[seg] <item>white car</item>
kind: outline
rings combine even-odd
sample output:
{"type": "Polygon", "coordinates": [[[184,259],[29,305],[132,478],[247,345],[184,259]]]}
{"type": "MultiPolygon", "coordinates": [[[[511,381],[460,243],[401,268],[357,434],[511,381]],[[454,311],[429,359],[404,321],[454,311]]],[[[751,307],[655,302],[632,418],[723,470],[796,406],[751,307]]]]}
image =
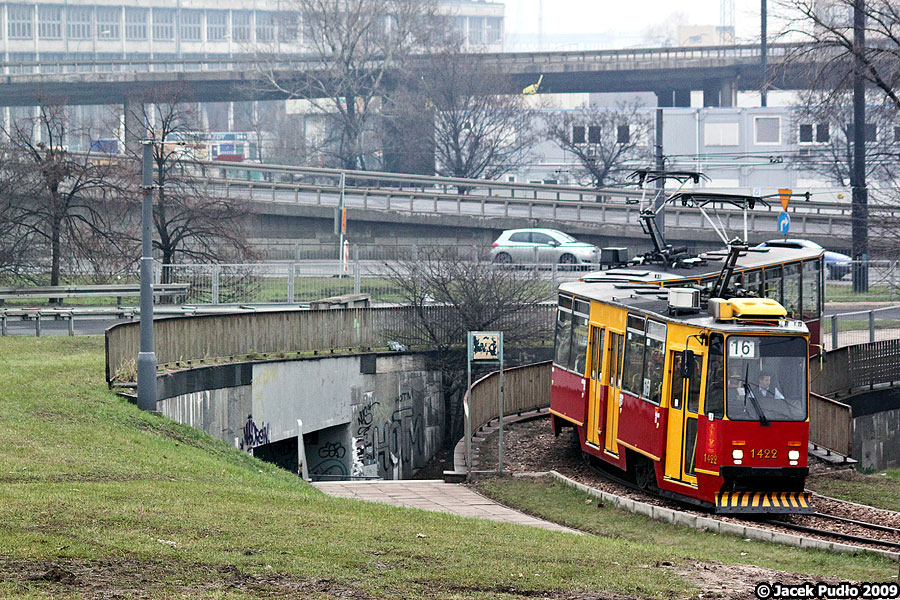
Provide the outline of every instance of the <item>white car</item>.
{"type": "Polygon", "coordinates": [[[494,263],[544,264],[549,263],[572,264],[598,264],[600,253],[599,248],[591,244],[579,241],[567,234],[553,229],[533,228],[531,229],[517,229],[504,231],[492,245],[491,256],[494,263]]]}

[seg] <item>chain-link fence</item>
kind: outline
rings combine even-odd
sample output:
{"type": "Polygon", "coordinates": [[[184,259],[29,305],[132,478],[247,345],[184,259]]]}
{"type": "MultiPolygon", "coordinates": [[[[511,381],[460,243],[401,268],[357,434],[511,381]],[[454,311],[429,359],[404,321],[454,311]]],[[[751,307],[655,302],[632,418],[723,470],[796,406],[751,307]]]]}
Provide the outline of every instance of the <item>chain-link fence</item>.
{"type": "Polygon", "coordinates": [[[890,339],[900,338],[900,305],[896,305],[869,310],[848,312],[826,316],[823,320],[823,337],[827,349],[831,350],[842,347],[890,339]]]}

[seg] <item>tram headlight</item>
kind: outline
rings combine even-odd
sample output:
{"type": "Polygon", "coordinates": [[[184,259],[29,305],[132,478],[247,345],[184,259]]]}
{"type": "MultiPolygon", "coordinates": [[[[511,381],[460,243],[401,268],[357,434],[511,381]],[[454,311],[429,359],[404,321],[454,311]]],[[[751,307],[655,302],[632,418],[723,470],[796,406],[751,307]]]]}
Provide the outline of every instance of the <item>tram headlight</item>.
{"type": "Polygon", "coordinates": [[[797,450],[790,450],[788,453],[788,457],[790,461],[795,461],[799,460],[800,456],[800,452],[797,450]]]}
{"type": "Polygon", "coordinates": [[[735,460],[742,460],[744,455],[744,453],[742,449],[733,449],[732,452],[732,458],[735,460]]]}

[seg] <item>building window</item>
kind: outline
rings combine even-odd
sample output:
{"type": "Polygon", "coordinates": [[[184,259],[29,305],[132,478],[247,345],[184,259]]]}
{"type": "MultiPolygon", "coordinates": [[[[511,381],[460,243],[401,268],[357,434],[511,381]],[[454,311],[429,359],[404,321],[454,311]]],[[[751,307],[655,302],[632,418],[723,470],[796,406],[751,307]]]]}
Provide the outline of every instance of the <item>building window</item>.
{"type": "Polygon", "coordinates": [[[62,35],[62,7],[54,5],[38,5],[38,34],[40,39],[61,39],[62,35]]]}
{"type": "Polygon", "coordinates": [[[221,10],[210,10],[206,12],[207,20],[207,41],[227,41],[227,11],[221,10]]]}
{"type": "Polygon", "coordinates": [[[709,146],[735,146],[739,145],[739,123],[704,123],[704,145],[709,146]]]}
{"type": "Polygon", "coordinates": [[[175,19],[175,10],[169,9],[153,8],[152,13],[152,17],[153,23],[152,28],[154,41],[170,41],[174,40],[175,29],[174,25],[175,19]]]}
{"type": "MultiPolygon", "coordinates": [[[[867,123],[865,126],[865,142],[877,142],[877,124],[867,123]]],[[[852,142],[855,137],[855,129],[852,123],[848,125],[847,136],[848,141],[852,142]]]]}
{"type": "Polygon", "coordinates": [[[251,40],[251,27],[250,23],[251,19],[251,13],[248,11],[232,11],[232,39],[236,42],[247,42],[251,40]]]}
{"type": "Polygon", "coordinates": [[[278,15],[278,34],[280,42],[285,42],[292,43],[298,41],[298,33],[299,21],[297,13],[286,12],[278,15]]]}
{"type": "Polygon", "coordinates": [[[12,4],[8,6],[8,35],[10,39],[32,39],[33,35],[33,15],[34,5],[29,5],[12,4]]]}
{"type": "Polygon", "coordinates": [[[754,117],[754,126],[755,134],[754,143],[758,145],[776,145],[781,143],[781,117],[754,117]]]}
{"type": "Polygon", "coordinates": [[[147,20],[148,10],[144,8],[139,8],[125,7],[125,36],[127,40],[147,40],[147,20]]]}
{"type": "Polygon", "coordinates": [[[69,6],[67,13],[67,30],[69,39],[82,40],[91,39],[92,35],[92,7],[82,7],[69,6]]]}
{"type": "Polygon", "coordinates": [[[594,125],[588,127],[588,143],[595,144],[601,143],[601,128],[598,126],[592,126],[594,125]]]}
{"type": "Polygon", "coordinates": [[[617,126],[617,144],[630,144],[630,128],[628,124],[617,126]]]}
{"type": "Polygon", "coordinates": [[[120,31],[121,8],[117,7],[100,7],[98,6],[96,10],[97,26],[97,33],[98,39],[111,40],[121,40],[120,31]]]}
{"type": "Polygon", "coordinates": [[[469,24],[469,35],[468,44],[476,46],[484,44],[485,17],[469,17],[468,26],[469,24]]]}
{"type": "Polygon", "coordinates": [[[827,123],[825,124],[801,124],[799,127],[799,143],[827,143],[830,139],[829,127],[827,123]]]}
{"type": "Polygon", "coordinates": [[[269,12],[264,12],[256,11],[256,42],[270,42],[274,40],[274,23],[273,14],[269,12]]]}
{"type": "Polygon", "coordinates": [[[573,126],[572,131],[572,144],[581,144],[585,143],[585,138],[586,128],[583,126],[573,126]]]}
{"type": "Polygon", "coordinates": [[[197,42],[202,41],[202,18],[203,14],[201,10],[196,10],[182,9],[180,16],[180,35],[182,40],[187,41],[193,41],[197,42]]]}
{"type": "Polygon", "coordinates": [[[495,44],[500,42],[502,37],[502,19],[497,17],[489,17],[485,19],[486,23],[485,33],[486,37],[486,44],[495,44]]]}

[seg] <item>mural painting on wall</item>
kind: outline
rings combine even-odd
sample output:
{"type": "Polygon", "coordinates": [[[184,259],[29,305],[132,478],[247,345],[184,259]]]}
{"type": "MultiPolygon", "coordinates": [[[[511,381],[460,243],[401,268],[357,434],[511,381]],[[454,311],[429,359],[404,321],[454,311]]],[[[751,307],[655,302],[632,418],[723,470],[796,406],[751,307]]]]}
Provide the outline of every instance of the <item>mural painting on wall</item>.
{"type": "Polygon", "coordinates": [[[415,402],[411,392],[401,392],[394,402],[382,402],[377,399],[374,391],[364,393],[363,403],[354,406],[353,435],[352,477],[381,477],[387,479],[399,479],[412,475],[414,469],[424,463],[425,441],[421,401],[415,402]]]}
{"type": "Polygon", "coordinates": [[[247,420],[243,429],[243,436],[240,442],[240,448],[249,451],[256,447],[270,442],[269,433],[270,435],[270,428],[268,424],[262,423],[258,424],[252,419],[252,414],[248,414],[247,420]]]}

